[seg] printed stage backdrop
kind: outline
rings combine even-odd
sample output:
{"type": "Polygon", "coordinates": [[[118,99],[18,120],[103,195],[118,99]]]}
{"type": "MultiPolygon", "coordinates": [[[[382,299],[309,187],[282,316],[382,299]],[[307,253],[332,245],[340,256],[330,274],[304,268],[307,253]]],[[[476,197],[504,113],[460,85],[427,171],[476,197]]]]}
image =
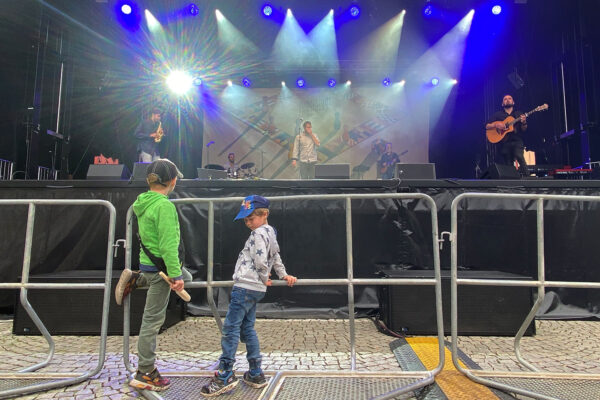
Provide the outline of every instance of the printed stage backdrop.
{"type": "Polygon", "coordinates": [[[252,89],[234,85],[226,88],[219,97],[205,99],[205,119],[203,164],[215,164],[224,165],[230,152],[236,153],[236,162],[242,167],[252,162],[257,176],[269,179],[282,179],[297,178],[297,173],[290,163],[291,145],[303,121],[311,121],[313,129],[322,143],[318,150],[319,163],[349,163],[353,179],[374,179],[378,177],[377,161],[384,150],[385,142],[391,142],[395,153],[399,154],[402,162],[413,163],[428,162],[429,128],[429,107],[426,95],[419,101],[407,102],[404,90],[400,85],[356,88],[343,84],[333,88],[297,89],[252,89]]]}

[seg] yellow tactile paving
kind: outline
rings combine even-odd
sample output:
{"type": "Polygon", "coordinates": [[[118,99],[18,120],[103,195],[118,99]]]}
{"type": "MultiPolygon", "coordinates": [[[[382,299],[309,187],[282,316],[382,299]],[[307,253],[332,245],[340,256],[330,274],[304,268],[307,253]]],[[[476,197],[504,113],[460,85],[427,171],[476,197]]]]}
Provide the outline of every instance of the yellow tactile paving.
{"type": "MultiPolygon", "coordinates": [[[[445,347],[445,363],[442,371],[437,375],[435,380],[449,400],[470,400],[474,399],[483,400],[496,400],[499,398],[492,393],[490,389],[485,386],[476,383],[467,378],[456,369],[451,359],[451,352],[445,347]]],[[[438,354],[438,341],[436,337],[412,337],[406,339],[409,344],[426,368],[430,370],[436,367],[439,361],[438,354]]]]}

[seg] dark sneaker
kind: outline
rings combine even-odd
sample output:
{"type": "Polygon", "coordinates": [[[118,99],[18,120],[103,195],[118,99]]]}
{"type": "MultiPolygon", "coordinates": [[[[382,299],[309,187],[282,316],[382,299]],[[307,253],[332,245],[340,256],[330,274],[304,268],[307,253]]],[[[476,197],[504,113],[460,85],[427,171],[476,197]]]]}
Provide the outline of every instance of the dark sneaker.
{"type": "Polygon", "coordinates": [[[212,377],[210,382],[201,388],[201,394],[205,397],[211,397],[226,393],[234,389],[239,382],[237,378],[235,377],[235,373],[232,371],[228,378],[224,379],[225,378],[220,377],[218,372],[216,372],[214,377],[212,377]]]}
{"type": "Polygon", "coordinates": [[[169,379],[162,377],[156,368],[150,373],[143,373],[138,371],[133,379],[129,383],[129,385],[138,389],[157,391],[163,391],[169,388],[171,383],[169,379]]]}
{"type": "Polygon", "coordinates": [[[250,371],[246,371],[243,376],[243,381],[248,385],[254,388],[261,388],[267,385],[267,381],[266,380],[263,372],[255,376],[251,375],[250,371]]]}
{"type": "Polygon", "coordinates": [[[129,269],[124,269],[120,277],[115,289],[115,297],[117,305],[121,305],[125,297],[133,290],[137,287],[136,284],[140,274],[139,272],[136,272],[129,269]]]}

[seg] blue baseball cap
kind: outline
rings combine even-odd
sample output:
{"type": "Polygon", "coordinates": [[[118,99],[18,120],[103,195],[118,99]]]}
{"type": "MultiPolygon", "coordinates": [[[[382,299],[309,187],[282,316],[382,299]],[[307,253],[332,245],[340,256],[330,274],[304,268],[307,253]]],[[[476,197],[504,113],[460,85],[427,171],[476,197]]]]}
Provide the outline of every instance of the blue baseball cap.
{"type": "Polygon", "coordinates": [[[268,210],[269,204],[269,200],[261,196],[257,195],[251,195],[246,197],[243,201],[241,205],[240,210],[234,220],[242,219],[250,215],[255,209],[260,208],[267,208],[268,210]]]}

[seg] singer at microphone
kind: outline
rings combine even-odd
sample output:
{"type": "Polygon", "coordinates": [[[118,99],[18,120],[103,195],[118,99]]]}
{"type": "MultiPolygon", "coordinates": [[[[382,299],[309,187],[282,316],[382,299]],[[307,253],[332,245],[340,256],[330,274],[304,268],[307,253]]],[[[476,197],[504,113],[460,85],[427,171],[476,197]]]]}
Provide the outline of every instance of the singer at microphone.
{"type": "Polygon", "coordinates": [[[320,141],[317,136],[312,130],[312,123],[309,121],[305,121],[299,134],[295,137],[292,158],[292,164],[294,167],[298,166],[300,179],[314,179],[315,173],[315,165],[317,162],[317,148],[320,144],[320,141]]]}

